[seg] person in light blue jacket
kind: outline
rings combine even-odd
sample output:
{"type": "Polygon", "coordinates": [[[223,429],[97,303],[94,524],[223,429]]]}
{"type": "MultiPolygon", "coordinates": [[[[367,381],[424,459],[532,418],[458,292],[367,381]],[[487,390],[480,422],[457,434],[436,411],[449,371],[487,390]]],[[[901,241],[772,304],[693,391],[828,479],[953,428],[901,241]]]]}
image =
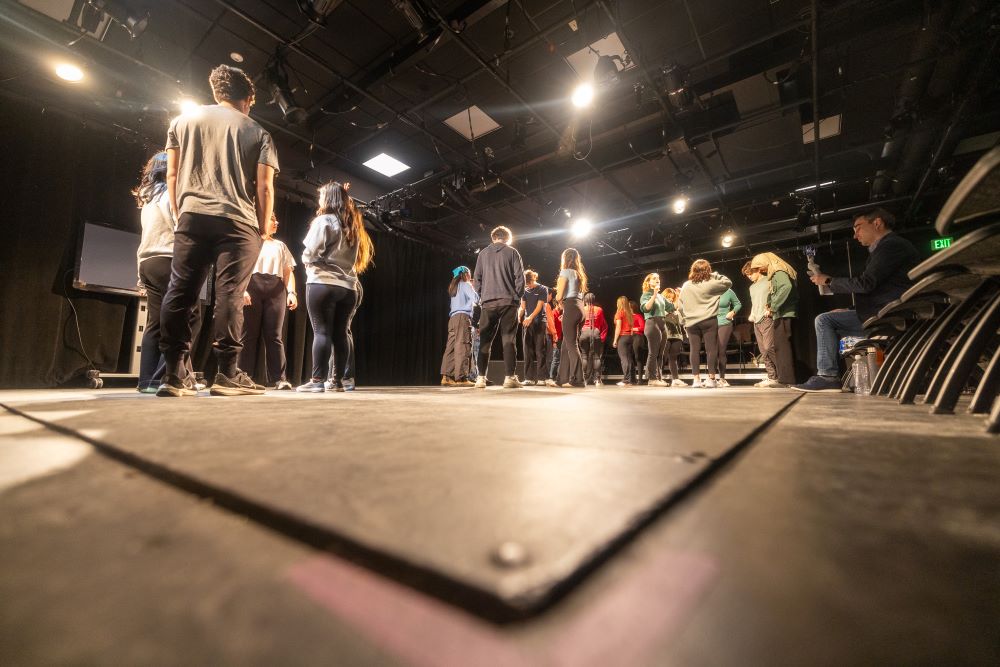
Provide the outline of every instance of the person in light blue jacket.
{"type": "Polygon", "coordinates": [[[727,361],[727,348],[734,328],[733,324],[736,314],[741,310],[742,305],[734,291],[730,287],[719,299],[719,309],[717,314],[718,372],[717,386],[726,387],[730,386],[725,377],[727,361]]]}
{"type": "Polygon", "coordinates": [[[475,386],[470,378],[472,354],[472,323],[473,309],[481,300],[473,286],[471,272],[468,267],[458,266],[453,271],[453,277],[447,292],[451,298],[448,327],[448,339],[441,366],[441,386],[475,386]]]}

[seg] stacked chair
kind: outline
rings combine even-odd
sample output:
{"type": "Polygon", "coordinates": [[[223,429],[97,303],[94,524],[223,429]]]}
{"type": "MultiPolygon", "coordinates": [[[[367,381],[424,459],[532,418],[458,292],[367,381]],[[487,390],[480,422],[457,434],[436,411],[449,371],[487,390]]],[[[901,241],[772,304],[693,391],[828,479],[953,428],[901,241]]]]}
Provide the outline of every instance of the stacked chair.
{"type": "Polygon", "coordinates": [[[856,344],[849,355],[877,344],[886,350],[885,360],[871,385],[871,394],[890,397],[905,405],[919,401],[930,406],[933,414],[952,414],[962,393],[968,389],[974,392],[968,410],[972,414],[987,414],[987,430],[992,433],[1000,432],[1000,337],[997,332],[1000,327],[1000,146],[982,157],[948,198],[935,223],[939,235],[959,237],[950,247],[933,255],[908,273],[914,284],[899,300],[889,303],[875,316],[864,323],[867,339],[856,344]]]}

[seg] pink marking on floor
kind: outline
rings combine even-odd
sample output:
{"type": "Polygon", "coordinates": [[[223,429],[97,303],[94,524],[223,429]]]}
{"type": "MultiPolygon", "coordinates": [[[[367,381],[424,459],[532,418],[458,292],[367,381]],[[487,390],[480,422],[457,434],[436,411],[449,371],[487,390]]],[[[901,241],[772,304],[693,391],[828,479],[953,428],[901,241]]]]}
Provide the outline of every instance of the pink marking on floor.
{"type": "Polygon", "coordinates": [[[328,556],[316,556],[292,566],[286,574],[291,583],[338,618],[350,624],[375,645],[416,667],[466,667],[470,665],[511,666],[594,667],[612,665],[631,667],[647,664],[656,648],[665,646],[691,614],[717,572],[713,559],[688,553],[667,552],[617,582],[580,610],[567,618],[545,647],[527,645],[514,636],[504,634],[503,629],[445,603],[342,560],[328,556]]]}

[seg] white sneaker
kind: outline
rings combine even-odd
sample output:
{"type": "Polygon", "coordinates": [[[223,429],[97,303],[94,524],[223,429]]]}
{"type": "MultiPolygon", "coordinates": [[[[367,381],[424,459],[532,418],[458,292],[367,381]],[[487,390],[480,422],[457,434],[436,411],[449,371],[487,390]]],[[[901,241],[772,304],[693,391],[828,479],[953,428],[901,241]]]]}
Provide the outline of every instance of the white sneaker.
{"type": "Polygon", "coordinates": [[[599,379],[595,381],[594,384],[595,387],[599,387],[603,386],[603,382],[599,379]]]}
{"type": "Polygon", "coordinates": [[[788,385],[780,382],[776,380],[768,378],[761,382],[759,386],[765,388],[786,388],[788,385]]]}
{"type": "Polygon", "coordinates": [[[715,388],[718,386],[715,380],[711,378],[707,378],[702,383],[702,388],[715,388]]]}
{"type": "Polygon", "coordinates": [[[557,382],[555,380],[551,379],[546,379],[544,383],[546,385],[544,386],[553,387],[557,387],[559,386],[557,382]]]}
{"type": "Polygon", "coordinates": [[[617,386],[622,387],[626,386],[626,384],[624,381],[620,381],[616,383],[617,386]]]}
{"type": "Polygon", "coordinates": [[[486,378],[481,374],[477,379],[475,383],[474,388],[486,389],[487,385],[486,378]]]}
{"type": "Polygon", "coordinates": [[[520,388],[523,386],[516,375],[514,376],[505,376],[503,383],[503,388],[520,388]]]}
{"type": "Polygon", "coordinates": [[[716,382],[718,387],[730,387],[730,384],[723,378],[719,378],[716,382]]]}
{"type": "Polygon", "coordinates": [[[648,381],[647,386],[666,387],[669,385],[666,382],[660,379],[654,379],[648,381]]]}
{"type": "Polygon", "coordinates": [[[674,379],[670,384],[671,387],[690,387],[687,383],[680,379],[674,379]]]}
{"type": "Polygon", "coordinates": [[[765,379],[759,382],[753,384],[752,386],[756,388],[761,388],[769,386],[766,383],[770,380],[766,377],[765,379]]]}
{"type": "Polygon", "coordinates": [[[536,381],[528,380],[526,380],[522,382],[522,386],[534,386],[536,383],[536,381]]]}

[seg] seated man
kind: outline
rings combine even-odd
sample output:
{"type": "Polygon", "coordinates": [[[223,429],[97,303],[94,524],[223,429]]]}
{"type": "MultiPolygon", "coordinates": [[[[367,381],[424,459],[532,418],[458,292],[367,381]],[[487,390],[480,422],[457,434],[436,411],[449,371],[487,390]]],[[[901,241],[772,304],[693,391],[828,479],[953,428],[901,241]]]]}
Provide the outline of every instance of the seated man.
{"type": "Polygon", "coordinates": [[[899,298],[913,284],[906,275],[920,260],[917,250],[912,244],[892,231],[895,219],[888,211],[879,207],[856,218],[854,222],[854,238],[870,252],[862,273],[854,278],[834,277],[823,274],[809,276],[815,285],[828,285],[834,293],[855,293],[856,310],[840,309],[821,314],[814,319],[817,338],[817,373],[806,382],[793,388],[804,392],[840,391],[842,383],[839,378],[838,351],[839,338],[849,336],[864,337],[862,323],[876,314],[886,304],[899,298]]]}

